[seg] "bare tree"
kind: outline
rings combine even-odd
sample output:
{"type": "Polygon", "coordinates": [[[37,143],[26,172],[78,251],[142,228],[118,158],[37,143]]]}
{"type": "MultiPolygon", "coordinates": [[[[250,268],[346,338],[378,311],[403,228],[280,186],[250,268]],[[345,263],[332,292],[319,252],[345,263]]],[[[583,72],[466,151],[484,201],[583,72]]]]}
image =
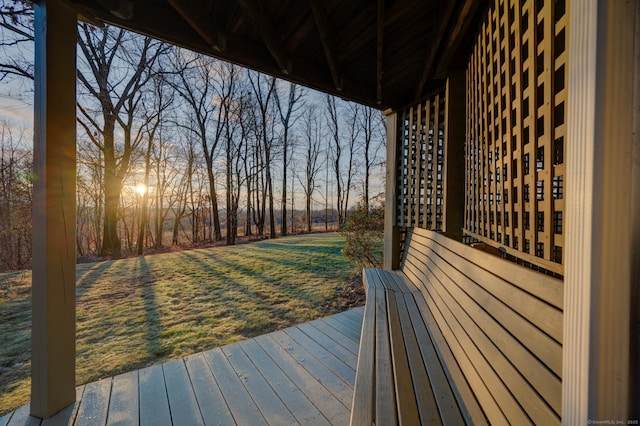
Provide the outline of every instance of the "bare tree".
{"type": "Polygon", "coordinates": [[[358,166],[356,153],[358,146],[358,142],[361,129],[358,124],[362,106],[361,108],[358,104],[349,103],[346,116],[348,132],[348,145],[346,173],[341,174],[340,177],[343,195],[342,203],[343,221],[341,224],[343,224],[349,207],[350,196],[358,166]]]}
{"type": "Polygon", "coordinates": [[[190,53],[180,49],[174,49],[174,66],[178,81],[171,83],[186,102],[189,108],[195,124],[194,132],[200,140],[207,167],[207,174],[209,181],[209,190],[214,230],[214,238],[217,242],[222,239],[220,223],[214,164],[217,156],[217,149],[224,136],[225,127],[228,116],[228,103],[233,90],[235,72],[230,72],[231,66],[199,54],[190,53]]]}
{"type": "Polygon", "coordinates": [[[32,185],[30,179],[32,167],[32,151],[27,145],[26,131],[22,129],[16,129],[4,122],[0,124],[0,270],[11,270],[24,268],[31,259],[31,229],[32,185]]]}
{"type": "MultiPolygon", "coordinates": [[[[227,186],[226,199],[227,204],[226,217],[227,245],[235,244],[238,231],[238,210],[242,184],[244,180],[242,172],[245,168],[246,156],[244,159],[246,140],[250,130],[249,124],[251,115],[246,113],[250,107],[248,94],[240,87],[236,87],[234,99],[229,99],[227,104],[228,118],[226,122],[226,182],[227,186]]],[[[231,64],[229,73],[238,74],[239,70],[231,64]]]]}
{"type": "Polygon", "coordinates": [[[77,184],[78,212],[77,218],[78,224],[77,234],[79,253],[90,255],[98,255],[102,245],[102,238],[104,191],[103,185],[104,175],[102,152],[93,143],[81,138],[78,142],[77,147],[78,151],[77,162],[78,171],[77,184]]]}
{"type": "Polygon", "coordinates": [[[178,184],[174,186],[174,190],[176,201],[172,208],[174,218],[172,238],[172,245],[179,245],[179,234],[182,227],[182,220],[186,214],[193,177],[195,160],[195,148],[192,140],[189,136],[190,132],[186,132],[185,142],[182,144],[179,156],[184,160],[181,164],[183,172],[178,184]]]}
{"type": "Polygon", "coordinates": [[[359,118],[359,125],[363,135],[362,142],[362,146],[364,153],[364,166],[363,199],[365,207],[368,211],[370,199],[370,180],[372,167],[377,163],[379,151],[382,146],[380,142],[383,138],[384,134],[383,117],[380,112],[368,107],[359,106],[360,111],[359,118]]]}
{"type": "Polygon", "coordinates": [[[178,168],[175,154],[175,150],[170,137],[166,135],[165,126],[160,125],[160,138],[154,150],[153,161],[155,164],[155,212],[154,216],[155,228],[154,248],[157,249],[163,247],[163,240],[165,223],[168,215],[174,205],[180,201],[181,194],[181,190],[177,184],[178,176],[180,172],[178,168]]]}
{"type": "Polygon", "coordinates": [[[153,74],[152,67],[166,47],[159,42],[107,26],[101,29],[83,23],[79,25],[78,44],[80,48],[82,63],[78,70],[78,78],[86,96],[87,104],[78,103],[79,116],[78,121],[88,137],[102,151],[104,166],[104,222],[101,255],[121,256],[121,245],[117,230],[118,212],[124,180],[129,172],[132,156],[143,140],[141,131],[142,127],[134,128],[134,123],[143,94],[142,90],[153,74]],[[116,125],[122,134],[122,141],[116,142],[116,125]],[[90,102],[97,102],[97,111],[92,107],[90,102]]]}
{"type": "Polygon", "coordinates": [[[337,103],[335,97],[328,95],[326,97],[328,118],[327,121],[328,127],[331,134],[332,142],[331,146],[332,158],[332,168],[335,176],[337,197],[338,225],[342,225],[346,217],[346,210],[342,207],[344,206],[345,190],[342,177],[342,146],[340,132],[340,121],[337,103]]]}
{"type": "Polygon", "coordinates": [[[33,2],[25,0],[1,0],[0,5],[0,53],[0,81],[12,81],[16,79],[27,80],[33,80],[34,66],[33,56],[31,52],[34,39],[33,23],[34,17],[33,2]]]}
{"type": "Polygon", "coordinates": [[[274,138],[273,133],[274,129],[273,120],[271,113],[272,106],[271,101],[275,91],[275,85],[276,79],[272,77],[267,78],[265,84],[262,83],[265,77],[258,73],[253,73],[249,72],[249,79],[254,92],[259,110],[259,119],[260,133],[262,138],[261,143],[264,156],[265,188],[267,192],[269,207],[270,233],[271,239],[276,237],[274,209],[273,184],[271,173],[271,168],[274,138]]]}
{"type": "MultiPolygon", "coordinates": [[[[147,140],[147,146],[145,154],[144,177],[142,200],[142,205],[140,211],[140,222],[137,241],[136,252],[137,255],[142,255],[145,245],[145,233],[147,232],[149,220],[149,202],[150,174],[152,166],[151,162],[152,156],[155,151],[156,156],[162,156],[163,142],[161,138],[160,143],[161,146],[156,147],[156,134],[161,127],[166,109],[173,103],[173,99],[172,95],[166,93],[165,83],[159,75],[153,79],[153,89],[150,107],[145,106],[145,136],[147,140]]],[[[156,229],[156,248],[161,247],[161,233],[156,229]]],[[[162,209],[159,203],[160,200],[156,200],[156,228],[158,227],[158,211],[162,209]]],[[[156,194],[160,194],[160,188],[156,184],[156,194]]],[[[156,162],[158,170],[160,167],[160,157],[156,162]]],[[[157,181],[161,177],[156,173],[157,181]]]]}
{"type": "Polygon", "coordinates": [[[311,206],[314,193],[316,189],[317,176],[321,170],[323,165],[320,159],[322,144],[321,130],[319,125],[316,107],[313,105],[308,107],[305,113],[303,126],[304,128],[305,148],[304,152],[305,170],[304,179],[299,179],[305,195],[305,220],[307,232],[311,232],[312,228],[311,211],[311,206]]]}
{"type": "Polygon", "coordinates": [[[288,83],[289,89],[286,104],[281,99],[276,89],[274,96],[281,123],[283,127],[283,142],[282,151],[283,155],[282,170],[282,182],[281,233],[283,236],[287,235],[287,170],[289,166],[289,159],[288,155],[290,146],[290,142],[289,138],[290,130],[295,121],[294,114],[296,114],[303,105],[299,103],[304,93],[302,88],[292,83],[288,83]]]}
{"type": "Polygon", "coordinates": [[[246,204],[245,227],[244,233],[247,237],[253,234],[252,227],[252,221],[254,218],[256,210],[253,201],[257,171],[254,163],[255,153],[259,132],[257,132],[254,99],[251,92],[247,91],[242,97],[243,103],[241,124],[246,127],[243,130],[246,139],[241,152],[243,169],[246,182],[246,204]]]}

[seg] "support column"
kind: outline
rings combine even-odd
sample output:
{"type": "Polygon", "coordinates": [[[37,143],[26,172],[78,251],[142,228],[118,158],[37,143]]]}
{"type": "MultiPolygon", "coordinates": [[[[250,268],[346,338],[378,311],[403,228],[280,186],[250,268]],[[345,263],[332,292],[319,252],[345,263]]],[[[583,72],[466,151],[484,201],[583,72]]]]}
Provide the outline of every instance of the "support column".
{"type": "Polygon", "coordinates": [[[35,23],[34,176],[32,225],[33,241],[32,325],[31,416],[48,418],[75,401],[75,285],[76,165],[76,13],[61,0],[40,0],[35,5],[35,23]]]}
{"type": "Polygon", "coordinates": [[[399,269],[400,259],[400,234],[396,216],[397,212],[396,206],[397,200],[397,170],[396,163],[398,134],[397,129],[398,114],[396,112],[388,111],[385,113],[387,117],[387,138],[386,147],[387,151],[386,162],[385,214],[384,215],[384,244],[383,267],[387,270],[399,269]]]}
{"type": "Polygon", "coordinates": [[[639,207],[640,180],[638,174],[640,163],[639,137],[636,133],[638,98],[634,96],[634,85],[639,71],[635,45],[638,41],[636,20],[638,1],[582,0],[571,2],[570,18],[566,176],[566,243],[562,417],[565,424],[586,424],[590,420],[626,420],[637,416],[637,409],[631,399],[637,385],[637,361],[630,362],[633,341],[630,324],[637,316],[638,307],[637,296],[640,234],[639,207]]]}
{"type": "Polygon", "coordinates": [[[456,71],[451,74],[447,81],[446,90],[445,139],[443,172],[445,180],[444,197],[444,233],[449,237],[458,241],[462,241],[464,220],[465,181],[465,160],[464,153],[466,122],[465,86],[466,80],[465,71],[456,71]]]}

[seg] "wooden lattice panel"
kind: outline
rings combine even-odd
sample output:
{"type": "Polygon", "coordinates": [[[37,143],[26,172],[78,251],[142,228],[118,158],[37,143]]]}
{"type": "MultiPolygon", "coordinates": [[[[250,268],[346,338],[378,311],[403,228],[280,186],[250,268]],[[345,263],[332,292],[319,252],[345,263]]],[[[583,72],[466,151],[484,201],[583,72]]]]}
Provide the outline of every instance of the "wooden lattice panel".
{"type": "Polygon", "coordinates": [[[465,232],[488,244],[505,249],[507,253],[529,263],[559,274],[563,273],[564,160],[566,132],[567,92],[566,83],[569,0],[493,0],[477,38],[467,67],[467,114],[465,232]]]}
{"type": "Polygon", "coordinates": [[[444,130],[446,107],[446,97],[443,91],[418,104],[405,109],[399,114],[399,133],[397,149],[397,175],[398,179],[397,220],[397,226],[410,227],[417,226],[425,229],[438,230],[443,230],[444,204],[444,165],[445,134],[444,130]]]}

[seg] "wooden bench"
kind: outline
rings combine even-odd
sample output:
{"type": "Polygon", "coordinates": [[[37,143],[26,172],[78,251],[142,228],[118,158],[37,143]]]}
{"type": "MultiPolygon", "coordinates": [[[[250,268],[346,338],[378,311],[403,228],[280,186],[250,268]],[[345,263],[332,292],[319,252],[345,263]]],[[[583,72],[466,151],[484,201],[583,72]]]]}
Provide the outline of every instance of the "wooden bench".
{"type": "Polygon", "coordinates": [[[451,240],[440,234],[416,228],[409,231],[401,270],[392,272],[365,268],[363,275],[367,296],[359,353],[351,420],[353,425],[421,424],[559,424],[561,412],[562,324],[563,281],[533,271],[451,240]]]}

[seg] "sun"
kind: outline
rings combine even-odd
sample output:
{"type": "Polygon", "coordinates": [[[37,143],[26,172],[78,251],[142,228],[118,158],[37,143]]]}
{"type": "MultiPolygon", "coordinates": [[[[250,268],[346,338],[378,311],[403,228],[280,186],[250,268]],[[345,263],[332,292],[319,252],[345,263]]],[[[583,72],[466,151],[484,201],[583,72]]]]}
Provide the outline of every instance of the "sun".
{"type": "Polygon", "coordinates": [[[135,188],[136,192],[140,195],[144,195],[147,191],[147,187],[145,184],[141,183],[138,183],[135,188]]]}

